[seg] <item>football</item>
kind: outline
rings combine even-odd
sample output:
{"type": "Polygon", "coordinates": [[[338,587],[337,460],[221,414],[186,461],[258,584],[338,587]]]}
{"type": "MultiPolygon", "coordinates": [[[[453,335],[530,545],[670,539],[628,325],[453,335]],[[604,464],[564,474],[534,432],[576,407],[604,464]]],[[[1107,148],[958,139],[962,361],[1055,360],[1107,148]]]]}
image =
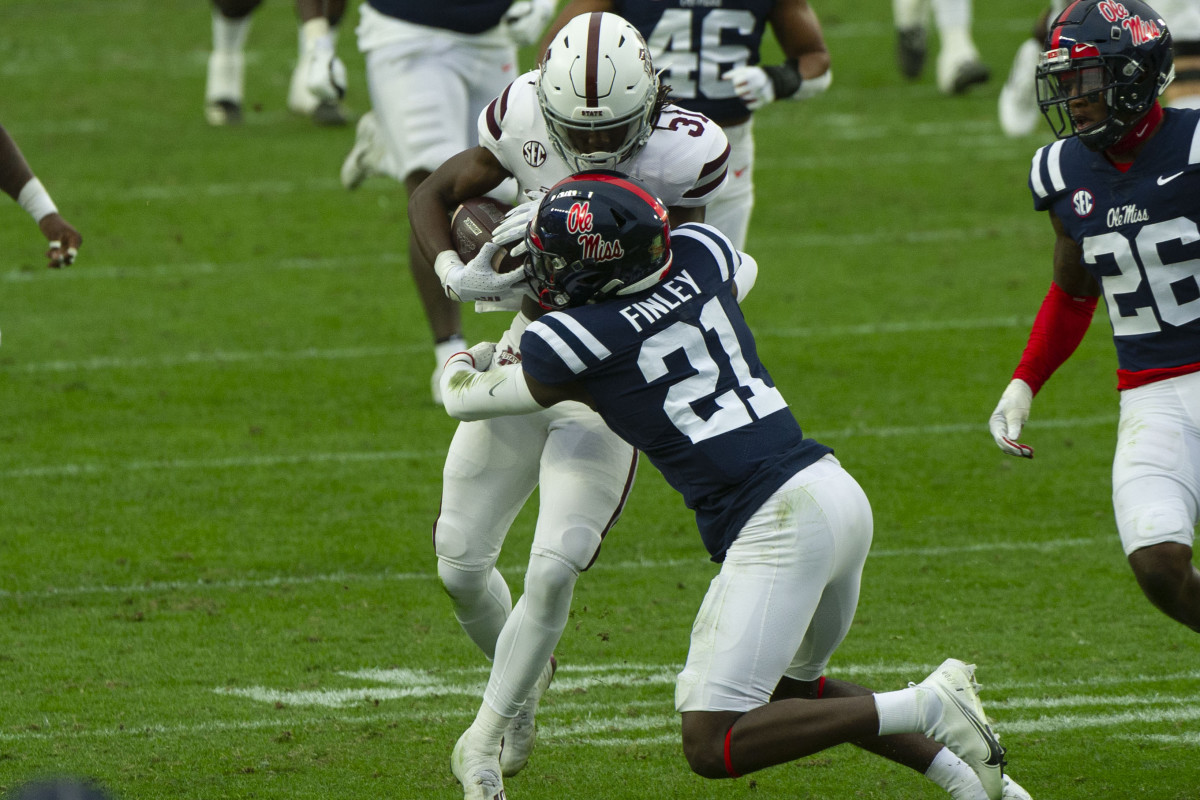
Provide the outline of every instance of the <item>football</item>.
{"type": "MultiPolygon", "coordinates": [[[[493,198],[484,196],[465,200],[454,212],[451,219],[451,233],[455,249],[461,259],[465,263],[473,259],[483,244],[491,241],[492,233],[503,219],[512,206],[493,198]]],[[[506,249],[501,249],[494,259],[492,266],[497,273],[506,273],[523,267],[523,259],[509,256],[506,249]]]]}

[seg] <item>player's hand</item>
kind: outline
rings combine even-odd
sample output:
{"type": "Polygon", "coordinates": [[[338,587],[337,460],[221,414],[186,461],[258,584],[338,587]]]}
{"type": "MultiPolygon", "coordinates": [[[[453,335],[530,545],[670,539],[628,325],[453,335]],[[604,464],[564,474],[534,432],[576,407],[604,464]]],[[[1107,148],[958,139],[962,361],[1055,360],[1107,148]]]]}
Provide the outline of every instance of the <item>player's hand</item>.
{"type": "Polygon", "coordinates": [[[509,251],[510,256],[519,258],[525,255],[527,251],[525,237],[530,224],[535,218],[540,202],[540,198],[529,200],[512,208],[492,232],[492,242],[505,247],[511,244],[516,243],[509,251]]]}
{"type": "Polygon", "coordinates": [[[82,241],[82,237],[80,233],[56,212],[42,217],[38,224],[41,231],[48,241],[48,249],[45,256],[49,259],[48,268],[58,268],[73,264],[82,241]]]}
{"type": "Polygon", "coordinates": [[[1017,441],[1029,416],[1033,397],[1032,390],[1026,382],[1020,379],[1013,379],[1003,393],[997,406],[990,417],[989,428],[997,445],[1006,453],[1017,457],[1033,458],[1033,448],[1017,441]]]}
{"type": "Polygon", "coordinates": [[[775,94],[774,85],[768,75],[760,66],[743,66],[731,69],[724,74],[723,79],[731,82],[736,93],[749,110],[754,111],[775,100],[775,94]]]}
{"type": "Polygon", "coordinates": [[[506,273],[496,273],[492,266],[493,259],[501,248],[495,242],[487,242],[482,245],[473,259],[464,265],[451,249],[438,255],[434,267],[449,299],[462,302],[485,301],[499,301],[512,292],[517,284],[524,279],[524,271],[519,269],[506,273]]]}
{"type": "Polygon", "coordinates": [[[501,22],[506,27],[509,37],[519,46],[532,45],[538,41],[555,11],[555,0],[517,0],[510,5],[501,22]]]}

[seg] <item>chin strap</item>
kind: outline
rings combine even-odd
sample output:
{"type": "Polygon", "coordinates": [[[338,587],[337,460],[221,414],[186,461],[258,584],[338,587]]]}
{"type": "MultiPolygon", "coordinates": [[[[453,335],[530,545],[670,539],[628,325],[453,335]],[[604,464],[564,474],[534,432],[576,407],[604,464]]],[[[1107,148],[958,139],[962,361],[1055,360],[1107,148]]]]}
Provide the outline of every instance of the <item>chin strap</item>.
{"type": "Polygon", "coordinates": [[[1123,138],[1105,151],[1110,155],[1123,155],[1135,149],[1148,139],[1157,129],[1163,118],[1163,110],[1161,104],[1156,100],[1150,109],[1123,138]]]}

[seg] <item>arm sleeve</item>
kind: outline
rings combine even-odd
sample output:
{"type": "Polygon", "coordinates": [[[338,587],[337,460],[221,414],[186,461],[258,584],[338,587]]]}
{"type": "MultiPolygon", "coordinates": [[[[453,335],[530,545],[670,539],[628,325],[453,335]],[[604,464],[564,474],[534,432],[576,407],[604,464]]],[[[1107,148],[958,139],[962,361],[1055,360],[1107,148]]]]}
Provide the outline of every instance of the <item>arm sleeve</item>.
{"type": "Polygon", "coordinates": [[[1035,395],[1050,377],[1070,356],[1077,348],[1087,331],[1097,306],[1098,297],[1074,297],[1052,282],[1035,319],[1027,344],[1013,378],[1025,381],[1035,395]]]}
{"type": "Polygon", "coordinates": [[[456,356],[447,363],[442,381],[442,394],[444,407],[450,416],[463,421],[472,421],[510,415],[532,413],[544,409],[533,397],[526,382],[524,372],[519,364],[495,367],[485,372],[476,372],[469,361],[456,356]]]}

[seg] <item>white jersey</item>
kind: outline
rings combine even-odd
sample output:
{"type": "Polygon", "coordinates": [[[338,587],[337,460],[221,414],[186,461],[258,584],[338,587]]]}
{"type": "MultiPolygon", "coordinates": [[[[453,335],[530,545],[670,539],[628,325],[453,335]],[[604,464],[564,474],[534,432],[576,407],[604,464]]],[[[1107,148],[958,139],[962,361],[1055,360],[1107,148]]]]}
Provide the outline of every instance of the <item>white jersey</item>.
{"type": "MultiPolygon", "coordinates": [[[[668,104],[663,110],[646,145],[632,157],[617,165],[619,170],[639,180],[668,207],[699,207],[707,205],[725,183],[730,150],[728,140],[719,126],[703,115],[668,104]]],[[[574,172],[552,147],[537,97],[539,72],[535,70],[519,76],[479,117],[479,140],[517,180],[521,193],[545,191],[574,172]]]]}

